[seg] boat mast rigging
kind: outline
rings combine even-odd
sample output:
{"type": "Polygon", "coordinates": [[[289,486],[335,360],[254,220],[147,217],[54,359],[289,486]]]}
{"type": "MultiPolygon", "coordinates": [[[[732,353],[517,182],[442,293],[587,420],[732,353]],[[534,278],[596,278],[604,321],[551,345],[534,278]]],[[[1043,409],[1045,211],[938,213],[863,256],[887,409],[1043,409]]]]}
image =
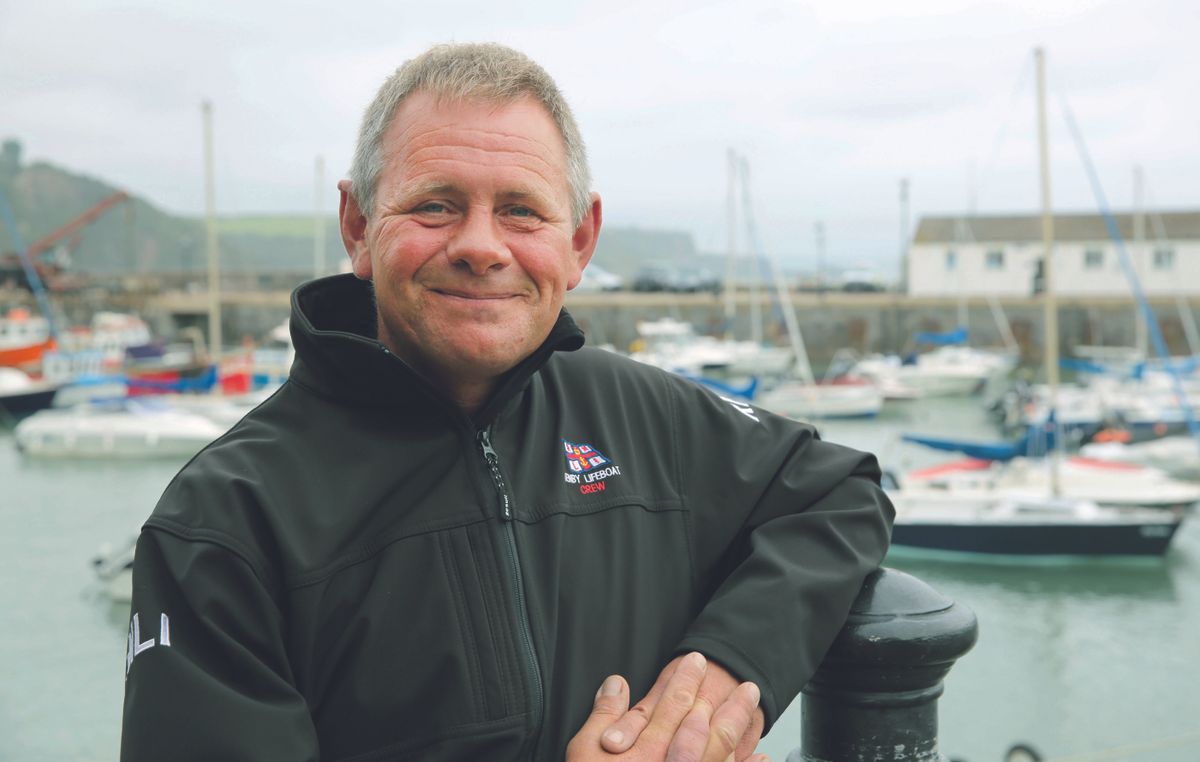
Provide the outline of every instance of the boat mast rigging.
{"type": "MultiPolygon", "coordinates": [[[[1037,120],[1042,211],[1043,275],[1044,289],[1042,294],[1044,314],[1044,363],[1046,368],[1048,389],[1048,408],[1052,419],[1057,407],[1057,389],[1059,382],[1059,373],[1057,304],[1054,291],[1053,263],[1054,223],[1051,208],[1051,191],[1048,155],[1049,151],[1045,99],[1045,56],[1042,48],[1036,48],[1034,52],[1036,69],[1037,95],[1037,120]]],[[[1050,473],[1051,494],[1055,497],[1062,495],[1059,470],[1059,452],[1057,448],[1049,453],[1052,462],[1050,473]]]]}

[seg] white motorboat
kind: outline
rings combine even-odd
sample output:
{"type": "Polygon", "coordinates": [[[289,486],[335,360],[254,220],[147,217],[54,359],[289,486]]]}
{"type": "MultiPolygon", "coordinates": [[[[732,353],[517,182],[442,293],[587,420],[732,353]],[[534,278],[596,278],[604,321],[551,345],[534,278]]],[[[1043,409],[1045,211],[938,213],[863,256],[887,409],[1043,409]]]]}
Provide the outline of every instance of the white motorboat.
{"type": "Polygon", "coordinates": [[[872,417],[878,415],[883,405],[883,395],[875,385],[842,383],[834,384],[819,384],[793,380],[783,382],[771,389],[762,392],[756,397],[755,404],[763,408],[784,416],[804,420],[816,420],[832,418],[853,418],[872,417]]]}
{"type": "Polygon", "coordinates": [[[692,324],[668,317],[637,323],[638,338],[635,350],[629,355],[633,359],[671,371],[698,376],[706,375],[776,377],[784,374],[791,368],[794,358],[790,348],[765,346],[751,341],[735,341],[697,334],[692,324]]]}
{"type": "Polygon", "coordinates": [[[1182,520],[1182,512],[1108,507],[1078,498],[1053,498],[1041,493],[1004,492],[972,493],[957,490],[949,491],[911,490],[906,487],[889,490],[888,494],[897,510],[892,539],[893,548],[902,549],[1028,558],[1049,557],[1163,556],[1182,520]]]}
{"type": "MultiPolygon", "coordinates": [[[[1187,412],[1181,408],[1173,385],[1160,379],[1119,379],[1112,377],[1094,377],[1082,386],[1059,386],[1055,396],[1055,417],[1059,425],[1066,430],[1069,439],[1079,439],[1100,429],[1108,422],[1117,422],[1144,435],[1159,435],[1168,430],[1186,425],[1187,412]]],[[[1026,387],[1023,392],[1005,398],[1004,422],[1011,427],[1043,423],[1049,416],[1049,387],[1040,384],[1026,387]]],[[[1200,419],[1200,388],[1190,381],[1182,386],[1192,417],[1200,419]]]]}
{"type": "MultiPolygon", "coordinates": [[[[1093,501],[1103,506],[1162,508],[1183,508],[1200,501],[1200,485],[1177,480],[1156,469],[1079,457],[1064,458],[1059,467],[1060,494],[1068,498],[1093,501]]],[[[966,458],[911,472],[902,481],[907,490],[928,492],[950,492],[967,500],[1009,494],[1050,494],[1052,459],[1017,457],[1005,462],[966,458]]]]}
{"type": "Polygon", "coordinates": [[[129,400],[95,403],[58,410],[43,410],[19,423],[14,430],[14,438],[19,449],[28,456],[54,458],[127,458],[176,457],[192,455],[225,432],[229,427],[202,416],[145,400],[129,400]]]}
{"type": "Polygon", "coordinates": [[[1091,460],[1152,467],[1163,471],[1175,478],[1200,482],[1200,445],[1194,437],[1181,435],[1135,443],[1111,442],[1095,442],[1084,445],[1079,452],[1091,460]]]}
{"type": "Polygon", "coordinates": [[[278,387],[278,383],[254,391],[235,395],[207,394],[172,394],[157,398],[156,401],[176,410],[200,416],[228,429],[241,420],[245,415],[270,396],[278,387]]]}
{"type": "Polygon", "coordinates": [[[792,351],[789,347],[769,346],[746,340],[742,341],[722,341],[729,350],[731,355],[729,371],[732,376],[751,376],[763,378],[773,378],[783,376],[794,365],[795,359],[792,351]]]}
{"type": "Polygon", "coordinates": [[[990,382],[1009,373],[1015,365],[1015,356],[1010,353],[982,350],[964,346],[943,346],[929,352],[918,355],[907,363],[895,355],[873,355],[863,358],[852,368],[851,373],[873,380],[880,384],[913,389],[923,396],[967,396],[979,392],[990,382]]]}
{"type": "Polygon", "coordinates": [[[655,320],[637,321],[638,338],[630,355],[632,359],[670,371],[675,371],[698,375],[727,372],[732,362],[731,353],[714,338],[698,335],[690,323],[668,317],[655,320]]]}

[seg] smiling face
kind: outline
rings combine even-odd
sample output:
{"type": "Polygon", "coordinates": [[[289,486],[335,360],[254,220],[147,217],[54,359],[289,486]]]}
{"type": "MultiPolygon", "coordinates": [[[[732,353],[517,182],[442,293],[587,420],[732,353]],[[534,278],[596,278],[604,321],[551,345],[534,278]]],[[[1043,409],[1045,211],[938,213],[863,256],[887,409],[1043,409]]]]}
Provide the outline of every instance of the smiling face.
{"type": "Polygon", "coordinates": [[[442,101],[420,91],[403,101],[384,137],[382,165],[373,213],[364,216],[342,183],[342,233],[357,277],[374,281],[379,317],[379,340],[428,379],[443,385],[469,412],[483,403],[498,377],[532,353],[546,339],[558,316],[567,290],[575,286],[593,250],[600,223],[600,203],[596,195],[581,225],[572,225],[562,139],[546,109],[530,97],[503,104],[484,101],[442,101]]]}

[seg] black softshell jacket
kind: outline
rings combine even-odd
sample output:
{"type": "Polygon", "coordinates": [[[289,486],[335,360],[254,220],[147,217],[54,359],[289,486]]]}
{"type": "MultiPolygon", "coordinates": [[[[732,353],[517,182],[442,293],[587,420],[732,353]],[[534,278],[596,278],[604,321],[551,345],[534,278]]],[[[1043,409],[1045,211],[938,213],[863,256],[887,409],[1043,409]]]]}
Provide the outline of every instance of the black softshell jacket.
{"type": "Polygon", "coordinates": [[[690,382],[601,350],[581,349],[583,335],[564,312],[543,347],[504,379],[495,396],[474,418],[467,417],[374,339],[375,315],[367,286],[348,275],[305,283],[293,296],[292,332],[298,354],[289,380],[276,394],[192,460],[172,481],[143,529],[136,550],[122,740],[122,760],[558,760],[585,719],[604,676],[624,674],[637,700],[672,656],[697,649],[761,688],[768,728],[808,680],[843,621],[863,579],[884,557],[893,513],[872,456],[820,441],[812,428],[720,397],[690,382]]]}

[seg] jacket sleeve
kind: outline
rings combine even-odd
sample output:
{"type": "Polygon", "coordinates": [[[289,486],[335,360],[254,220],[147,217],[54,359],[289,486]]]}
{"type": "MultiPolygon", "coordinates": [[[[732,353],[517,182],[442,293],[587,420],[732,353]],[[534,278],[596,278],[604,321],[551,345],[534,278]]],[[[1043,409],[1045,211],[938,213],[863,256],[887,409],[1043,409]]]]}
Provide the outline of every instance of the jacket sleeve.
{"type": "Polygon", "coordinates": [[[296,762],[319,759],[314,725],[304,699],[294,687],[285,651],[283,616],[261,571],[212,533],[204,538],[183,526],[167,532],[163,522],[143,529],[135,553],[130,631],[128,636],[121,759],[126,762],[146,760],[276,760],[296,762]]]}
{"type": "Polygon", "coordinates": [[[894,509],[879,485],[880,473],[875,456],[821,441],[813,428],[743,404],[733,403],[693,385],[676,385],[680,482],[689,510],[702,607],[678,647],[679,653],[698,649],[742,679],[757,683],[768,728],[807,683],[842,626],[866,576],[880,564],[889,545],[894,509]]]}

